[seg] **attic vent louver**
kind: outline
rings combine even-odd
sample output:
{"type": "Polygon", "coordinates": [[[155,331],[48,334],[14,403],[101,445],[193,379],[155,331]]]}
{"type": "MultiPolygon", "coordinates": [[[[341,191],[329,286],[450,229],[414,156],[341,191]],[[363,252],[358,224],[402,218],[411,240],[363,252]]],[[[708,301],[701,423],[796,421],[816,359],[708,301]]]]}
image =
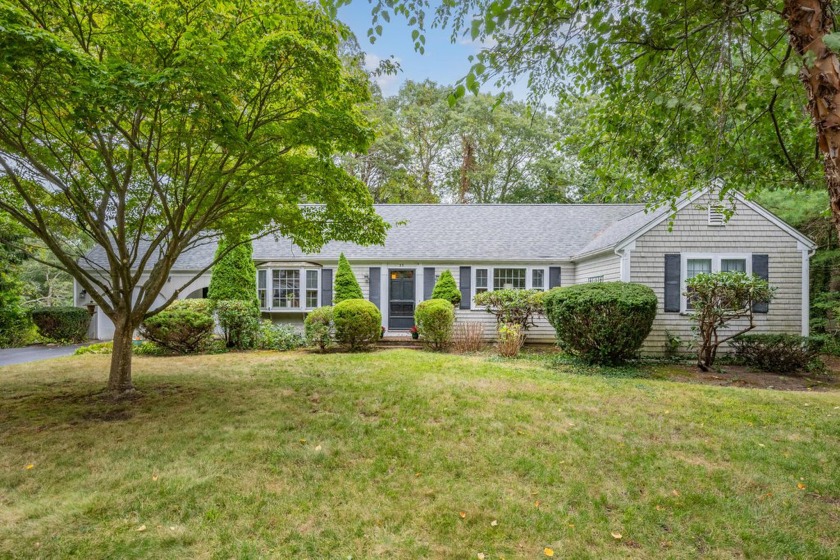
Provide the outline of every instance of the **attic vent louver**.
{"type": "Polygon", "coordinates": [[[711,226],[725,226],[726,222],[726,218],[723,205],[716,204],[710,204],[708,208],[708,224],[711,226]]]}

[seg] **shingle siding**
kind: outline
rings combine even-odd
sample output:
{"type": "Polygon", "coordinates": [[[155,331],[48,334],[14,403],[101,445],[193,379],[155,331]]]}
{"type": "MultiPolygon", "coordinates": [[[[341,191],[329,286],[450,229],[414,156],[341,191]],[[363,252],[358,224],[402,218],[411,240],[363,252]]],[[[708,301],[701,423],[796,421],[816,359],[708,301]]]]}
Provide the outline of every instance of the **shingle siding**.
{"type": "MultiPolygon", "coordinates": [[[[644,346],[645,352],[658,353],[664,349],[668,333],[679,336],[685,343],[693,339],[690,317],[672,312],[664,312],[665,253],[759,253],[769,255],[769,283],[777,288],[775,300],[770,304],[768,313],[756,315],[757,332],[800,333],[802,328],[802,253],[795,238],[746,205],[739,205],[736,213],[724,227],[708,226],[707,210],[690,205],[677,214],[670,232],[667,221],[655,227],[637,239],[630,257],[630,281],[650,285],[659,300],[659,307],[652,331],[644,346]]],[[[732,325],[737,328],[743,321],[732,325]]]]}
{"type": "Polygon", "coordinates": [[[604,282],[617,281],[621,280],[621,258],[613,252],[600,256],[577,262],[576,265],[576,283],[581,284],[599,280],[604,282]]]}

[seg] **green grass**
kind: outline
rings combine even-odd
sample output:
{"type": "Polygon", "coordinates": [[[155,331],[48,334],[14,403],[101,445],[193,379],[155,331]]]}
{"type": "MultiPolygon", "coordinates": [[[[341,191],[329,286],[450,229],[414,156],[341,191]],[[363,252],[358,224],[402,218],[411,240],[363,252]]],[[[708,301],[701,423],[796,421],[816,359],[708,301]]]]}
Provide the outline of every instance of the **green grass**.
{"type": "Polygon", "coordinates": [[[180,358],[136,358],[135,379],[143,398],[115,404],[96,395],[105,383],[108,356],[87,355],[0,369],[0,558],[479,558],[543,558],[545,546],[563,558],[839,558],[840,548],[840,393],[780,392],[724,388],[639,378],[635,375],[574,375],[574,365],[535,360],[506,361],[397,350],[365,354],[254,353],[180,358]]]}

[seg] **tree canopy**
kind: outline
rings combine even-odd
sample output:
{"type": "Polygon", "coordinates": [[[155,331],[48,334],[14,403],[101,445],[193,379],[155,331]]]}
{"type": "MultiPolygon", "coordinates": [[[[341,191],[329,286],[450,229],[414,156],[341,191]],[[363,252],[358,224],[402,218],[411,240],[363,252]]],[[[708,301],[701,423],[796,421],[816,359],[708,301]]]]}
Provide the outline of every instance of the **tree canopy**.
{"type": "Polygon", "coordinates": [[[471,0],[433,4],[427,0],[384,0],[373,3],[370,39],[374,42],[391,15],[407,18],[417,51],[423,52],[426,28],[450,28],[453,41],[466,38],[481,46],[469,72],[451,93],[452,102],[488,82],[502,88],[524,80],[535,100],[549,93],[565,103],[585,99],[590,103],[577,144],[583,157],[593,163],[599,187],[654,202],[672,199],[687,190],[707,188],[712,180],[722,180],[722,197],[735,188],[750,195],[771,185],[802,188],[828,187],[835,218],[840,217],[840,47],[831,0],[753,0],[664,2],[660,0],[624,0],[539,2],[534,0],[471,0]]]}
{"type": "Polygon", "coordinates": [[[57,265],[75,278],[116,326],[109,387],[116,393],[130,390],[131,333],[144,318],[169,303],[157,299],[179,254],[209,241],[219,233],[247,236],[273,231],[289,236],[303,249],[316,249],[331,238],[365,244],[381,242],[387,226],[374,213],[365,186],[333,162],[335,153],[365,151],[372,133],[358,107],[369,98],[367,76],[346,63],[338,49],[347,32],[311,3],[294,0],[151,0],[118,4],[79,0],[62,3],[40,0],[0,3],[0,209],[26,228],[57,256],[57,265]],[[99,248],[101,259],[92,260],[61,245],[59,235],[77,230],[99,248]]]}

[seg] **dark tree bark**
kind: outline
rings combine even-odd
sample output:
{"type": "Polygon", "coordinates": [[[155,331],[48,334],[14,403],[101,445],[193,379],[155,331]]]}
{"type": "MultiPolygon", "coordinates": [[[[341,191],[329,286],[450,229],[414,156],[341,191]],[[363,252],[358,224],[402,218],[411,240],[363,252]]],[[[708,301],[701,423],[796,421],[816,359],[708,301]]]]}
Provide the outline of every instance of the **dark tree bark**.
{"type": "Polygon", "coordinates": [[[786,0],[783,16],[787,22],[791,45],[799,55],[806,57],[806,63],[803,67],[800,76],[808,94],[808,108],[816,129],[819,149],[823,155],[825,174],[831,209],[836,232],[840,237],[840,57],[825,46],[824,37],[834,31],[834,17],[831,0],[786,0]]]}
{"type": "Polygon", "coordinates": [[[133,392],[134,388],[132,383],[131,366],[133,347],[133,333],[136,325],[132,325],[128,317],[115,316],[115,330],[113,340],[112,357],[109,376],[108,387],[109,392],[116,396],[121,396],[133,392]]]}

